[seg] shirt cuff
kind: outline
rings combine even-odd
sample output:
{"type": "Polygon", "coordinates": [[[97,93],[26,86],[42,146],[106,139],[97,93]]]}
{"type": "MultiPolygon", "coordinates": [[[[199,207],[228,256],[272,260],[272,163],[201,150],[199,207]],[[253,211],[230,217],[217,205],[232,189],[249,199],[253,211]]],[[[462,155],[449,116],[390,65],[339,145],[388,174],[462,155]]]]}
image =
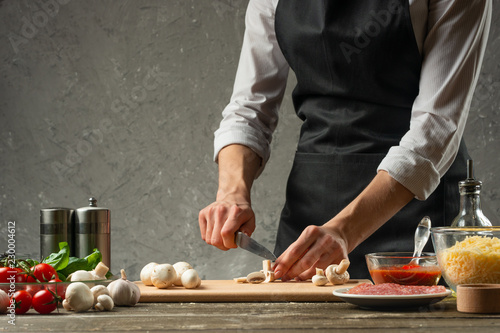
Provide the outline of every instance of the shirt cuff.
{"type": "Polygon", "coordinates": [[[438,186],[440,181],[440,175],[438,171],[430,161],[410,150],[397,146],[391,148],[386,156],[379,165],[377,171],[383,170],[387,172],[390,176],[401,184],[414,194],[416,199],[421,200],[426,200],[438,186]]]}

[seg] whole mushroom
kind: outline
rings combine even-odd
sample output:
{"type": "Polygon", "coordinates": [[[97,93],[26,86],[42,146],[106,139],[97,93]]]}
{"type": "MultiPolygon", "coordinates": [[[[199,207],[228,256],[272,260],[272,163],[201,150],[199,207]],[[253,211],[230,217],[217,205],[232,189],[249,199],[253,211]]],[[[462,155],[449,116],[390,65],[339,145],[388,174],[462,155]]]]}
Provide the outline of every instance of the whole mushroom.
{"type": "Polygon", "coordinates": [[[97,296],[97,302],[94,307],[98,310],[101,311],[109,311],[113,309],[114,305],[113,299],[108,295],[104,294],[97,296]]]}
{"type": "Polygon", "coordinates": [[[316,273],[312,278],[312,283],[316,286],[323,286],[327,284],[328,283],[328,279],[327,278],[325,275],[324,270],[319,268],[316,268],[316,273]]]}
{"type": "Polygon", "coordinates": [[[91,290],[85,283],[81,282],[74,282],[70,283],[66,290],[65,297],[63,304],[64,308],[68,310],[73,310],[77,312],[81,312],[89,310],[94,304],[94,297],[91,290]]]}
{"type": "Polygon", "coordinates": [[[178,262],[173,265],[173,266],[176,272],[177,276],[176,280],[174,281],[174,285],[178,286],[182,286],[181,275],[182,277],[183,273],[190,269],[194,269],[193,268],[189,263],[185,262],[178,262]]]}
{"type": "Polygon", "coordinates": [[[97,300],[98,296],[103,295],[110,295],[109,291],[107,287],[103,285],[96,285],[90,289],[93,295],[94,299],[94,305],[98,302],[97,300]]]}
{"type": "Polygon", "coordinates": [[[192,269],[188,269],[182,274],[181,279],[182,286],[183,286],[188,289],[198,288],[201,284],[201,280],[196,270],[192,269]]]}
{"type": "Polygon", "coordinates": [[[96,280],[105,280],[106,278],[106,274],[108,273],[109,269],[103,262],[99,262],[92,272],[90,273],[93,275],[93,279],[96,280]]]}
{"type": "Polygon", "coordinates": [[[340,284],[344,284],[349,281],[350,276],[347,270],[350,264],[349,260],[347,259],[343,259],[338,266],[334,264],[327,267],[325,272],[328,279],[332,284],[336,285],[340,284]]]}
{"type": "Polygon", "coordinates": [[[151,275],[154,267],[158,265],[159,264],[155,262],[151,262],[149,263],[143,267],[140,273],[140,278],[144,285],[148,286],[152,286],[153,284],[151,280],[151,275]]]}
{"type": "Polygon", "coordinates": [[[174,282],[177,278],[177,274],[173,266],[169,264],[161,264],[154,267],[151,276],[151,280],[154,286],[161,289],[167,288],[172,286],[174,282]]]}

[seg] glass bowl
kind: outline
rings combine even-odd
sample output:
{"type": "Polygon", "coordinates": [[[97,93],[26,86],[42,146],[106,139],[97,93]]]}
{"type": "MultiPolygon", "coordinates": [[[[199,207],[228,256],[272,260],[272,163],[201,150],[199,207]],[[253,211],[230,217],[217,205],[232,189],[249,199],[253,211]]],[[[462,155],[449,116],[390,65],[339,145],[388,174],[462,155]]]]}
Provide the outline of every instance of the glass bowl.
{"type": "Polygon", "coordinates": [[[435,253],[424,253],[419,257],[413,257],[413,253],[409,252],[380,252],[367,254],[365,256],[369,272],[373,280],[374,284],[389,283],[395,283],[403,285],[436,285],[441,277],[441,271],[438,265],[437,259],[435,253]]]}
{"type": "Polygon", "coordinates": [[[455,291],[458,284],[500,284],[500,227],[436,227],[431,229],[431,235],[433,244],[442,273],[444,279],[451,289],[455,291]]]}

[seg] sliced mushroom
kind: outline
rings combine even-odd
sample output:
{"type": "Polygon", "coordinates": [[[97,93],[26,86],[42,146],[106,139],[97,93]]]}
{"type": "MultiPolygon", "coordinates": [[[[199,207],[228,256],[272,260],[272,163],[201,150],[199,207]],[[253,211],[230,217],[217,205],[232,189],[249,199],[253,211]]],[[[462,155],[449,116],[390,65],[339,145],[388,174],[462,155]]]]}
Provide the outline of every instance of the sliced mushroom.
{"type": "Polygon", "coordinates": [[[266,279],[266,277],[264,273],[260,271],[256,272],[253,272],[247,275],[247,279],[246,277],[247,282],[255,284],[264,282],[266,279]]]}
{"type": "Polygon", "coordinates": [[[264,260],[263,263],[263,272],[265,276],[265,278],[264,282],[273,282],[275,279],[274,272],[272,269],[271,260],[264,260]]]}
{"type": "Polygon", "coordinates": [[[326,272],[326,276],[330,282],[331,283],[335,285],[342,284],[348,282],[350,277],[348,271],[347,273],[348,266],[349,268],[350,263],[348,259],[343,259],[339,265],[331,265],[327,267],[326,272]]]}
{"type": "Polygon", "coordinates": [[[233,278],[234,281],[238,283],[246,283],[247,281],[247,277],[239,277],[237,278],[233,278]]]}

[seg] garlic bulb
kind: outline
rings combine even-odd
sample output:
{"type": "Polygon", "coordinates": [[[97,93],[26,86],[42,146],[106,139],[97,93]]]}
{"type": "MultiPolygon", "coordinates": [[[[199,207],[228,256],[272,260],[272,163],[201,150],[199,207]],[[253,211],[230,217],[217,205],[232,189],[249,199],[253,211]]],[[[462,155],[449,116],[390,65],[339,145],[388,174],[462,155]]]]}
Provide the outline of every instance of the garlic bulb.
{"type": "Polygon", "coordinates": [[[133,306],[139,301],[140,297],[140,291],[138,286],[134,283],[128,280],[127,279],[124,269],[121,269],[121,278],[110,283],[107,288],[108,288],[110,295],[114,302],[115,306],[133,306]]]}
{"type": "Polygon", "coordinates": [[[10,304],[10,300],[7,293],[1,289],[0,290],[0,314],[7,313],[7,310],[10,304]]]}

